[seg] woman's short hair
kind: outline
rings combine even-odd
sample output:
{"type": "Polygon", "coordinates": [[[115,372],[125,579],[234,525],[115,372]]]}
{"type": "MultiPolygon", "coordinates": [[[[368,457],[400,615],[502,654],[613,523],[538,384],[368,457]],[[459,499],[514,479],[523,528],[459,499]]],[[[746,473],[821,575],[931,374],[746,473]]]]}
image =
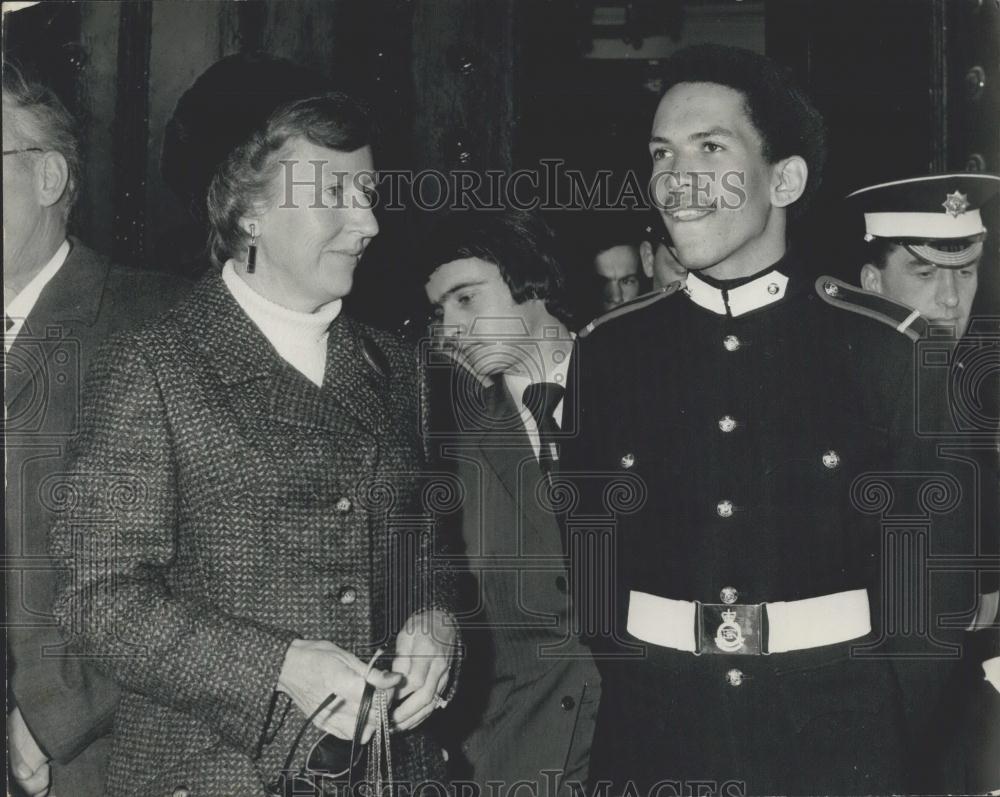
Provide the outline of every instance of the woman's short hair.
{"type": "Polygon", "coordinates": [[[365,105],[340,91],[294,101],[277,109],[260,129],[230,153],[215,172],[208,190],[207,204],[210,226],[209,248],[213,261],[219,266],[229,259],[241,256],[248,246],[249,236],[239,223],[242,218],[253,215],[261,205],[272,200],[281,161],[289,141],[299,138],[318,146],[343,152],[352,152],[372,143],[374,133],[369,112],[365,105]]]}
{"type": "Polygon", "coordinates": [[[554,233],[538,212],[509,209],[502,211],[456,211],[443,218],[432,235],[423,271],[427,279],[440,266],[458,259],[477,258],[496,265],[515,302],[519,304],[532,299],[543,300],[549,313],[566,324],[573,319],[567,304],[567,283],[558,255],[558,248],[554,233]]]}
{"type": "Polygon", "coordinates": [[[54,151],[62,155],[67,164],[68,178],[66,190],[66,210],[68,215],[78,197],[81,174],[78,124],[54,91],[10,62],[4,60],[2,87],[3,123],[10,126],[19,147],[36,147],[46,151],[54,151]]]}

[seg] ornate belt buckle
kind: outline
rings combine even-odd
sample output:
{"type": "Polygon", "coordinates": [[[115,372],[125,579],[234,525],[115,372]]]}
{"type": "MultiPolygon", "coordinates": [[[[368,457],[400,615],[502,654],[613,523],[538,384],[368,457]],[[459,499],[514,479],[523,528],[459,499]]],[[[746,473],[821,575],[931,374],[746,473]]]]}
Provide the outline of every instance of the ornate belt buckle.
{"type": "Polygon", "coordinates": [[[762,651],[761,632],[762,604],[704,604],[698,603],[698,653],[703,654],[730,655],[760,655],[762,651]]]}

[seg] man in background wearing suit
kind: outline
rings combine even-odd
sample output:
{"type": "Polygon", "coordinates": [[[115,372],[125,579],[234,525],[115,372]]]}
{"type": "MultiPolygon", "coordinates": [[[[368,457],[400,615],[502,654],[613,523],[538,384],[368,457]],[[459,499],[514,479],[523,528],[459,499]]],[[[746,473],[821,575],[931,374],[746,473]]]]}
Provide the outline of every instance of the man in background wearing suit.
{"type": "Polygon", "coordinates": [[[5,62],[3,70],[3,190],[5,331],[4,335],[6,510],[6,650],[8,658],[7,721],[10,772],[15,778],[14,794],[84,797],[103,794],[110,725],[118,695],[116,686],[66,650],[51,614],[54,574],[46,554],[48,529],[64,495],[65,447],[75,432],[80,393],[89,362],[101,341],[116,331],[155,317],[178,297],[183,281],[115,267],[67,233],[68,219],[79,189],[80,161],[74,121],[54,93],[5,62]]]}
{"type": "Polygon", "coordinates": [[[454,436],[439,449],[455,466],[466,493],[461,515],[462,534],[475,593],[463,630],[467,646],[461,697],[441,719],[460,747],[468,770],[455,773],[481,784],[501,782],[507,794],[521,782],[537,795],[566,794],[573,784],[585,782],[600,686],[592,656],[572,631],[569,581],[560,519],[548,489],[558,466],[558,444],[575,426],[565,410],[564,391],[573,389],[573,339],[564,307],[565,281],[553,253],[552,233],[537,215],[511,211],[451,218],[435,236],[425,290],[437,316],[441,340],[462,365],[452,372],[451,407],[454,436]]]}

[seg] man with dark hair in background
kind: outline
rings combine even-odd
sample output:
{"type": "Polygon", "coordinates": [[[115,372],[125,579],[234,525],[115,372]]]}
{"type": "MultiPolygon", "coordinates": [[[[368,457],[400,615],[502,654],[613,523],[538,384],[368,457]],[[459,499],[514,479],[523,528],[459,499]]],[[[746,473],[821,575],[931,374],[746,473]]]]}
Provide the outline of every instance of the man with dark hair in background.
{"type": "MultiPolygon", "coordinates": [[[[686,288],[621,315],[578,342],[580,435],[564,445],[564,474],[625,473],[647,485],[639,507],[610,518],[597,490],[583,491],[579,548],[602,550],[594,515],[608,518],[612,554],[583,568],[592,575],[586,606],[609,607],[610,622],[590,635],[602,674],[603,694],[591,760],[592,787],[610,780],[615,794],[670,784],[671,793],[699,793],[707,780],[716,792],[755,794],[869,794],[933,789],[926,739],[941,693],[938,661],[915,668],[896,655],[905,641],[913,654],[940,655],[938,617],[966,609],[974,596],[954,593],[947,577],[929,595],[897,594],[883,576],[900,563],[886,546],[906,531],[883,530],[876,493],[897,496],[893,511],[917,511],[906,474],[934,478],[948,468],[914,433],[912,338],[899,331],[894,313],[864,314],[829,277],[815,283],[787,243],[788,226],[816,190],[826,157],[823,119],[786,73],[762,55],[708,44],[681,50],[665,62],[663,93],[651,130],[652,188],[679,262],[689,271],[686,288]],[[900,640],[886,620],[918,598],[933,635],[900,640]],[[623,341],[642,341],[627,357],[623,341]]],[[[936,507],[929,544],[933,554],[963,555],[966,505],[936,507]]]]}
{"type": "Polygon", "coordinates": [[[7,654],[8,658],[7,723],[9,767],[15,779],[14,794],[84,797],[103,795],[112,716],[118,701],[118,688],[63,643],[51,614],[55,574],[47,554],[47,537],[55,513],[67,497],[63,491],[66,448],[75,432],[83,379],[98,345],[113,332],[154,318],[178,297],[184,281],[116,267],[67,233],[70,214],[78,194],[81,169],[75,122],[52,90],[3,63],[3,213],[4,239],[6,508],[5,513],[7,654]]]}
{"type": "Polygon", "coordinates": [[[639,249],[640,232],[639,225],[633,214],[606,210],[593,212],[591,221],[585,234],[588,239],[587,264],[593,277],[594,293],[590,298],[597,313],[606,312],[632,300],[646,291],[648,280],[644,274],[639,249]]]}
{"type": "Polygon", "coordinates": [[[441,340],[461,365],[453,372],[451,392],[453,434],[440,447],[453,463],[465,489],[461,525],[473,593],[463,632],[467,646],[460,698],[440,719],[461,750],[464,766],[455,772],[484,786],[491,781],[503,782],[505,790],[525,781],[534,795],[567,794],[568,782],[585,780],[600,683],[591,655],[571,631],[569,585],[560,519],[547,488],[559,467],[559,445],[575,428],[563,395],[574,387],[573,338],[565,305],[565,280],[555,256],[552,233],[537,214],[507,211],[501,213],[452,215],[436,232],[428,260],[426,296],[436,310],[441,340]]]}

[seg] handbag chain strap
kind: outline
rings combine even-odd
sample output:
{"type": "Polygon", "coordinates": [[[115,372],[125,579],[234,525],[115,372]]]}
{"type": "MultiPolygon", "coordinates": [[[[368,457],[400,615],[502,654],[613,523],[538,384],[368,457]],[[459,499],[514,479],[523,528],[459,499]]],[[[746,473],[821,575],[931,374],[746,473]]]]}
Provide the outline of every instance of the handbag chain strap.
{"type": "Polygon", "coordinates": [[[371,793],[377,797],[382,797],[383,786],[392,784],[393,771],[390,736],[390,725],[388,711],[388,703],[391,690],[379,690],[375,693],[373,709],[375,713],[376,728],[368,747],[367,775],[371,793]]]}

